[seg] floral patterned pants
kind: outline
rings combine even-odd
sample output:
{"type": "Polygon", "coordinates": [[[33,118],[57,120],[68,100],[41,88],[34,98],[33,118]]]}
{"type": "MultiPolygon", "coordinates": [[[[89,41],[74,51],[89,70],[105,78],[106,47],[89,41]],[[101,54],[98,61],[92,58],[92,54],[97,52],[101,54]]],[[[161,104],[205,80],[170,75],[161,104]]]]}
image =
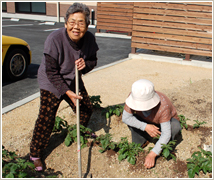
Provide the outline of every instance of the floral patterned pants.
{"type": "MultiPolygon", "coordinates": [[[[30,146],[30,156],[35,157],[41,157],[42,153],[42,152],[48,145],[51,133],[53,129],[55,122],[55,117],[59,106],[62,100],[64,100],[68,103],[75,113],[76,113],[76,107],[67,95],[65,95],[60,99],[59,99],[52,93],[48,91],[44,90],[40,90],[41,95],[40,96],[40,108],[38,117],[36,121],[32,139],[30,146]]],[[[80,91],[81,95],[83,98],[80,102],[80,124],[86,127],[92,114],[92,107],[93,107],[91,103],[87,92],[85,88],[84,89],[80,91]]]]}

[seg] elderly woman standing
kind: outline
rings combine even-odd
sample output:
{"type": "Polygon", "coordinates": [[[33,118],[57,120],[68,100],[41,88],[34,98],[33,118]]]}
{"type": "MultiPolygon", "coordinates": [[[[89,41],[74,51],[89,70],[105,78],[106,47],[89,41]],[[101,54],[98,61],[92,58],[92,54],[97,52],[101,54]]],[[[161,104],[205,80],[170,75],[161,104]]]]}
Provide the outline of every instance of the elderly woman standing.
{"type": "Polygon", "coordinates": [[[89,9],[86,5],[79,3],[75,3],[70,6],[66,13],[65,22],[65,27],[59,29],[51,33],[47,38],[44,45],[44,53],[41,64],[38,71],[38,81],[40,89],[40,108],[38,118],[36,122],[30,147],[30,160],[33,161],[37,171],[42,171],[43,167],[41,159],[43,150],[48,146],[51,133],[54,126],[56,113],[61,101],[64,100],[70,105],[74,112],[77,98],[81,100],[80,113],[80,124],[87,126],[92,113],[92,106],[80,74],[79,85],[79,97],[75,92],[75,64],[81,75],[87,73],[95,67],[97,63],[97,55],[98,47],[94,36],[87,30],[90,23],[90,13],[89,9]]]}

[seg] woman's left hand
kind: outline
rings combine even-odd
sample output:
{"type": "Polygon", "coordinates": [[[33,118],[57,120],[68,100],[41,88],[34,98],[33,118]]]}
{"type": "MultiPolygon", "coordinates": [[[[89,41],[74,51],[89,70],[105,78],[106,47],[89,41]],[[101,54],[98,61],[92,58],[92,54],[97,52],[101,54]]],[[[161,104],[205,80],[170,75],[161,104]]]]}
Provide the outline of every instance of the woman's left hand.
{"type": "Polygon", "coordinates": [[[153,167],[155,164],[155,159],[157,155],[156,156],[156,152],[155,154],[152,150],[146,157],[145,159],[145,163],[144,164],[145,168],[149,169],[153,167]]]}
{"type": "Polygon", "coordinates": [[[77,60],[76,59],[75,63],[77,66],[77,68],[79,71],[84,69],[86,67],[85,62],[83,58],[81,58],[77,60]]]}

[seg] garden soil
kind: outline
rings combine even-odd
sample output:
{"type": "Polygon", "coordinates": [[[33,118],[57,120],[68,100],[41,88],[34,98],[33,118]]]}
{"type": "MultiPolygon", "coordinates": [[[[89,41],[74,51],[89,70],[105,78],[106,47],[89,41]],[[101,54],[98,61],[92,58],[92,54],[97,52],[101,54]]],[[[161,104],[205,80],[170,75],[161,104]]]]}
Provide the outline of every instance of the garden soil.
{"type": "MultiPolygon", "coordinates": [[[[94,143],[89,143],[89,146],[81,150],[83,177],[89,177],[89,173],[94,178],[188,178],[186,163],[188,158],[191,158],[192,152],[199,151],[199,147],[204,148],[204,145],[212,145],[212,70],[204,68],[177,64],[136,59],[131,59],[113,66],[87,74],[83,77],[88,94],[94,96],[101,95],[102,107],[104,108],[111,105],[124,105],[124,102],[131,90],[131,86],[136,80],[143,79],[147,79],[153,82],[155,86],[155,90],[165,93],[171,100],[177,109],[178,115],[183,115],[190,120],[187,121],[189,128],[182,130],[182,136],[179,143],[176,147],[175,152],[177,159],[176,163],[173,159],[168,161],[161,157],[157,157],[155,167],[151,169],[147,169],[143,166],[145,157],[148,152],[149,147],[153,147],[154,143],[149,143],[144,152],[139,154],[136,164],[132,165],[125,160],[119,162],[117,153],[110,151],[102,153],[99,152],[100,147],[94,143]],[[195,122],[194,120],[207,123],[202,125],[197,129],[192,128],[195,122]]],[[[22,157],[29,157],[29,148],[35,121],[37,117],[39,109],[39,97],[26,104],[2,115],[2,144],[7,150],[16,152],[16,154],[22,157]]],[[[44,173],[65,178],[78,178],[78,165],[77,144],[75,143],[68,147],[64,143],[64,136],[56,133],[51,136],[50,143],[44,154],[44,159],[46,166],[45,172],[37,174],[37,177],[44,177],[44,173]]],[[[119,142],[122,137],[127,137],[131,143],[131,133],[127,126],[122,122],[121,117],[112,116],[110,119],[106,119],[104,115],[102,115],[101,110],[95,109],[88,126],[98,135],[108,133],[112,134],[113,141],[119,142]]],[[[63,101],[60,106],[57,115],[65,120],[70,124],[76,124],[76,118],[70,107],[63,101]]],[[[202,172],[195,178],[212,178],[212,173],[203,174],[202,172]]],[[[88,140],[93,142],[93,139],[88,140]]]]}

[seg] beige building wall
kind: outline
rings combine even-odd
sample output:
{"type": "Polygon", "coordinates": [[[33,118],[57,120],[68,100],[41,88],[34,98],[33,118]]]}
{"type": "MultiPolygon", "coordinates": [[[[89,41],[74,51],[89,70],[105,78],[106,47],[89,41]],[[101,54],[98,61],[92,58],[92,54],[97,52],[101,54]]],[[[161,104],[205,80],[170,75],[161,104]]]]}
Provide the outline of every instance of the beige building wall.
{"type": "MultiPolygon", "coordinates": [[[[64,17],[66,12],[70,5],[71,5],[75,2],[78,2],[76,1],[58,2],[52,2],[48,1],[47,3],[46,1],[46,15],[42,15],[30,14],[26,15],[25,13],[15,13],[15,2],[7,2],[7,12],[2,12],[2,17],[7,17],[25,19],[37,20],[52,21],[57,21],[57,8],[59,5],[59,10],[60,22],[64,22],[64,17]]],[[[85,1],[81,3],[83,3],[87,5],[89,8],[91,12],[92,8],[95,12],[95,21],[97,17],[97,2],[87,2],[85,1]]]]}

